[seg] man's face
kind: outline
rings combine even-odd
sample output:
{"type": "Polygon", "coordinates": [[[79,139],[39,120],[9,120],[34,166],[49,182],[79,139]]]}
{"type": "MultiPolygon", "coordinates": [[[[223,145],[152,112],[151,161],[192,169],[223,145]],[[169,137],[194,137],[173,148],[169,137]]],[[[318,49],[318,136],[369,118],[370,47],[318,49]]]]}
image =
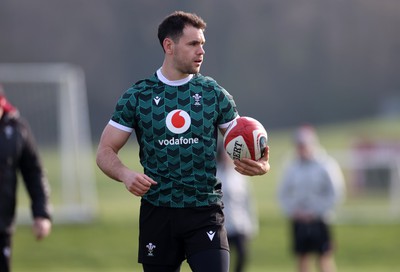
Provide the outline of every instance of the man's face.
{"type": "Polygon", "coordinates": [[[298,154],[301,159],[308,160],[312,158],[314,153],[314,145],[313,145],[309,143],[296,143],[297,154],[298,154]]]}
{"type": "Polygon", "coordinates": [[[174,42],[174,49],[173,53],[174,59],[174,68],[178,71],[183,74],[192,74],[199,73],[205,52],[203,48],[205,41],[203,30],[190,26],[186,26],[183,31],[183,34],[176,44],[174,42]]]}

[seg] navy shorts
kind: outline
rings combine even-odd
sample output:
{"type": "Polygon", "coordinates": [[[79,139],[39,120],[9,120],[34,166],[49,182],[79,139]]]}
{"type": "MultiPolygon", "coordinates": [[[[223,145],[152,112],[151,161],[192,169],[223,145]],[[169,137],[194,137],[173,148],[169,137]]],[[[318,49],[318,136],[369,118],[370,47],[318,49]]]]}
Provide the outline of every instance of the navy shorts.
{"type": "Polygon", "coordinates": [[[293,240],[293,249],[294,253],[298,254],[313,253],[323,254],[331,250],[332,246],[331,235],[329,227],[323,220],[315,220],[317,221],[307,222],[307,223],[295,221],[292,222],[293,240]]]}
{"type": "Polygon", "coordinates": [[[221,206],[215,205],[205,207],[187,208],[180,208],[158,207],[152,205],[142,199],[140,210],[139,233],[139,263],[161,265],[175,265],[180,263],[188,257],[195,253],[210,249],[222,249],[229,250],[227,235],[224,225],[224,217],[221,206]]]}

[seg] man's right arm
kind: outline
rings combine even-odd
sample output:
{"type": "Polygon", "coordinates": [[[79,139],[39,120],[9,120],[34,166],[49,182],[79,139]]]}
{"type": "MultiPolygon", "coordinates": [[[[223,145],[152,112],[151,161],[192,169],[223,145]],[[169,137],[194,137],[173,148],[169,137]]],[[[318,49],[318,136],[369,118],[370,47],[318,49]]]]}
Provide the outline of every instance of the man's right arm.
{"type": "Polygon", "coordinates": [[[152,179],[144,174],[133,171],[123,164],[118,155],[119,150],[124,146],[130,137],[130,133],[116,128],[109,124],[105,128],[101,136],[96,156],[96,162],[98,166],[106,175],[115,180],[124,183],[128,191],[137,196],[141,196],[147,192],[151,185],[158,184],[152,179]]]}
{"type": "Polygon", "coordinates": [[[122,182],[123,180],[122,174],[127,168],[121,161],[118,156],[119,151],[126,143],[130,135],[130,133],[120,130],[108,124],[105,128],[101,136],[97,152],[96,158],[96,162],[98,166],[106,175],[115,180],[122,182]]]}

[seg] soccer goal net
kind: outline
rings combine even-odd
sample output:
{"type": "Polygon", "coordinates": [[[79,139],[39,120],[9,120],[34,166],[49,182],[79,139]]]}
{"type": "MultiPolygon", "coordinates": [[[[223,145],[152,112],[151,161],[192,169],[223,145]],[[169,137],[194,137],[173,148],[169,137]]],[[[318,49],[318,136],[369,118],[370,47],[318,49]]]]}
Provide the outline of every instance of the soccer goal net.
{"type": "MultiPolygon", "coordinates": [[[[97,198],[93,159],[93,148],[91,140],[90,127],[84,73],[78,66],[62,63],[53,64],[0,64],[0,81],[10,102],[18,108],[23,118],[27,120],[36,138],[43,163],[51,188],[51,201],[55,223],[87,222],[95,216],[97,204],[97,198]]],[[[29,200],[23,186],[19,185],[18,195],[19,203],[17,222],[25,223],[30,219],[29,200]]]]}
{"type": "Polygon", "coordinates": [[[347,186],[347,196],[345,202],[338,213],[340,221],[345,222],[379,223],[400,222],[400,145],[398,142],[388,141],[376,141],[372,142],[357,142],[350,151],[341,154],[338,159],[341,163],[346,176],[347,186]]]}

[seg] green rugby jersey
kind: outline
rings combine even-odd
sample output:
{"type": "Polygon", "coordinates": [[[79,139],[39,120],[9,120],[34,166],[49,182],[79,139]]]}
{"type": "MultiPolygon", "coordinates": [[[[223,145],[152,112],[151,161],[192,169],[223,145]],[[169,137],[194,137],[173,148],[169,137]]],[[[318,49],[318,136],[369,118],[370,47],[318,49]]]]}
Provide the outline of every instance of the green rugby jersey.
{"type": "Polygon", "coordinates": [[[163,83],[155,73],[152,77],[138,82],[126,91],[120,98],[111,119],[110,124],[129,132],[135,131],[140,148],[139,156],[145,174],[157,181],[143,197],[155,206],[176,207],[199,207],[221,202],[222,195],[220,182],[216,178],[216,151],[218,131],[218,126],[225,125],[238,116],[235,103],[231,95],[211,78],[197,74],[193,76],[189,82],[179,86],[173,86],[163,83]]]}

